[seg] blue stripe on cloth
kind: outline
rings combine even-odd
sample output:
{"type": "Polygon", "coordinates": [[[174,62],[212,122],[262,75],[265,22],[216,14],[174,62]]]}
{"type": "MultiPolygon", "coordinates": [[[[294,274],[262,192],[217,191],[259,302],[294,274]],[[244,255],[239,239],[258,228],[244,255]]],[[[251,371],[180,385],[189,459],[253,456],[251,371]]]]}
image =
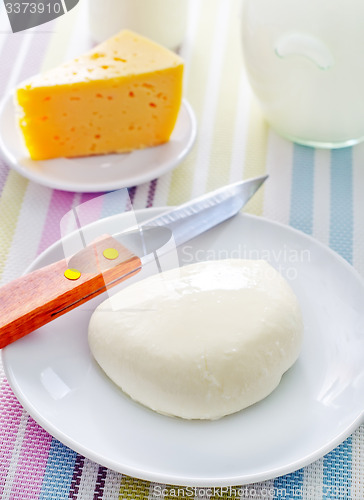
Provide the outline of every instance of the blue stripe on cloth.
{"type": "Polygon", "coordinates": [[[303,478],[304,474],[303,469],[300,469],[288,475],[277,477],[274,481],[274,500],[286,500],[291,499],[298,500],[302,499],[303,483],[303,478]]]}
{"type": "Polygon", "coordinates": [[[68,498],[71,482],[73,475],[74,467],[77,454],[61,443],[57,440],[53,438],[51,445],[48,459],[41,490],[38,500],[61,500],[68,498]]]}
{"type": "Polygon", "coordinates": [[[352,440],[350,436],[349,438],[324,457],[323,466],[323,500],[350,500],[351,496],[351,458],[352,440]]]}
{"type": "Polygon", "coordinates": [[[290,225],[306,233],[311,234],[313,226],[314,172],[315,154],[315,149],[301,145],[295,144],[293,154],[293,167],[291,193],[290,220],[290,225]]]}
{"type": "Polygon", "coordinates": [[[342,148],[344,149],[333,150],[331,156],[331,200],[330,223],[330,247],[344,258],[351,263],[353,256],[353,182],[352,159],[352,148],[342,148]]]}

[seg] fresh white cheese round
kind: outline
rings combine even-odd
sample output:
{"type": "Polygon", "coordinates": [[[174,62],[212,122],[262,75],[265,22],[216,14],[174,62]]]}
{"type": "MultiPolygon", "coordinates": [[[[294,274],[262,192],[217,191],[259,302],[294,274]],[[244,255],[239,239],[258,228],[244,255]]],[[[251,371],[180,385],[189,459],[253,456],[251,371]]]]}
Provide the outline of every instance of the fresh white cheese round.
{"type": "Polygon", "coordinates": [[[232,259],[198,263],[149,277],[122,290],[99,306],[93,313],[89,326],[89,343],[92,354],[110,379],[135,400],[160,413],[191,419],[215,419],[238,411],[264,398],[277,387],[283,374],[296,360],[299,354],[303,327],[298,301],[286,280],[265,261],[232,259]]]}

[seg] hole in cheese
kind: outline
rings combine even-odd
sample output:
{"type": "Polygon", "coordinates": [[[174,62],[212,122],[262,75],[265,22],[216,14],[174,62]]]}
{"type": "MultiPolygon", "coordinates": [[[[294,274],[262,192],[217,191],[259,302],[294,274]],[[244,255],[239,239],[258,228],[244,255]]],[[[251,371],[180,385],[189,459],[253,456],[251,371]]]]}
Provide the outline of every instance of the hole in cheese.
{"type": "Polygon", "coordinates": [[[105,54],[103,53],[99,53],[97,52],[93,54],[90,57],[90,59],[96,59],[100,58],[105,57],[105,54]]]}

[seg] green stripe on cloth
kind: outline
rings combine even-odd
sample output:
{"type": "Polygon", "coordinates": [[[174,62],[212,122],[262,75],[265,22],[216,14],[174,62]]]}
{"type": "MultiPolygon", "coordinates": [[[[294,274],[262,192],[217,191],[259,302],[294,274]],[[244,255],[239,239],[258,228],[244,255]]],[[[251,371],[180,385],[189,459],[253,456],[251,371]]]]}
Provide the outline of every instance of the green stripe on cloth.
{"type": "MultiPolygon", "coordinates": [[[[218,20],[217,16],[219,0],[209,0],[209,2],[203,2],[197,26],[196,39],[192,42],[195,48],[190,57],[189,62],[189,68],[187,80],[185,83],[185,94],[195,112],[198,125],[202,118],[205,90],[208,85],[208,71],[209,65],[213,57],[211,40],[213,38],[218,20]]],[[[177,205],[189,199],[193,182],[195,168],[199,168],[196,164],[196,159],[199,141],[199,137],[197,137],[196,144],[183,163],[173,172],[168,200],[168,205],[177,205]]]]}
{"type": "Polygon", "coordinates": [[[11,248],[11,244],[24,197],[28,183],[28,181],[14,171],[10,171],[5,184],[0,201],[0,226],[1,230],[0,239],[0,278],[2,276],[8,254],[11,248]]]}
{"type": "Polygon", "coordinates": [[[119,500],[128,500],[126,499],[135,500],[135,499],[142,500],[147,500],[149,496],[150,482],[138,479],[123,475],[121,481],[119,495],[119,500]]]}
{"type": "MultiPolygon", "coordinates": [[[[268,137],[269,127],[263,116],[258,104],[253,97],[251,104],[245,159],[244,174],[244,179],[264,175],[266,172],[266,166],[268,143],[268,137]]],[[[263,185],[246,206],[245,211],[257,215],[262,215],[264,202],[264,193],[265,189],[263,185]]]]}

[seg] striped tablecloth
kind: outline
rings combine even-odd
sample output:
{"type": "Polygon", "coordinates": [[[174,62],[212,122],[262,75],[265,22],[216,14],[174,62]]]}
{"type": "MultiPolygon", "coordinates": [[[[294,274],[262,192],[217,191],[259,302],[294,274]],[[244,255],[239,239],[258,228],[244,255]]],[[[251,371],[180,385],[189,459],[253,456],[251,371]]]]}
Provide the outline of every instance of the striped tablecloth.
{"type": "MultiPolygon", "coordinates": [[[[293,144],[276,135],[265,123],[250,92],[243,70],[239,30],[239,0],[192,0],[190,4],[190,18],[182,55],[186,62],[185,95],[195,111],[198,121],[198,138],[192,151],[178,168],[158,179],[131,189],[130,194],[135,208],[178,204],[202,193],[230,182],[269,172],[270,180],[248,205],[247,211],[292,226],[310,234],[336,251],[364,275],[364,144],[340,150],[317,150],[293,144]]],[[[24,411],[12,392],[0,367],[0,499],[104,499],[184,498],[193,498],[190,491],[183,491],[132,478],[109,470],[77,454],[50,436],[24,411]]],[[[59,226],[61,217],[74,206],[93,198],[94,194],[79,194],[54,190],[29,182],[0,162],[0,278],[3,283],[18,277],[35,258],[41,252],[60,237],[59,226]]],[[[201,491],[205,498],[308,499],[364,499],[364,428],[361,427],[332,452],[310,465],[289,475],[244,488],[221,492],[201,491]]],[[[90,46],[87,21],[87,0],[81,0],[77,8],[66,15],[35,30],[11,34],[2,1],[0,11],[0,90],[2,97],[20,81],[37,72],[51,67],[78,54],[90,46]]]]}

